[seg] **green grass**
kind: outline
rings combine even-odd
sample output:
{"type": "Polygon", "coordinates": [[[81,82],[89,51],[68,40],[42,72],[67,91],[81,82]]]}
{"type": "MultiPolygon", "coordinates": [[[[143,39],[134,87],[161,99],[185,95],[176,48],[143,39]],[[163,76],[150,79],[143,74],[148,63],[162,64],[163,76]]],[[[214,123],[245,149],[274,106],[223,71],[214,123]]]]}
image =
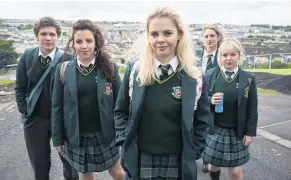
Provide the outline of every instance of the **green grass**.
{"type": "Polygon", "coordinates": [[[8,85],[13,84],[16,82],[12,80],[0,80],[0,85],[8,85]]]}
{"type": "Polygon", "coordinates": [[[286,75],[291,75],[291,70],[290,68],[288,69],[271,69],[271,70],[269,73],[269,69],[245,69],[246,71],[253,72],[264,72],[273,74],[286,75]]]}
{"type": "Polygon", "coordinates": [[[261,88],[257,88],[258,93],[267,94],[280,94],[278,91],[265,89],[261,88]]]}

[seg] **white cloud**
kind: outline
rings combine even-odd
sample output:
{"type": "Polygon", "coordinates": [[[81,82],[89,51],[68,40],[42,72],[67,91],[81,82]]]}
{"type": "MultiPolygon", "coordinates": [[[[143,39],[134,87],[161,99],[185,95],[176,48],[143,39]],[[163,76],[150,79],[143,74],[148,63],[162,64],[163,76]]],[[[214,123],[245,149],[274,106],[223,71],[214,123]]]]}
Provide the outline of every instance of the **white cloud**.
{"type": "Polygon", "coordinates": [[[103,1],[38,1],[16,1],[0,1],[0,18],[30,18],[35,19],[44,16],[51,16],[60,19],[67,19],[74,20],[82,18],[86,18],[94,20],[99,20],[116,21],[120,20],[131,21],[140,21],[144,22],[149,14],[158,7],[167,6],[171,7],[177,10],[180,14],[185,23],[213,23],[217,22],[225,24],[251,24],[258,23],[263,24],[290,25],[291,21],[290,17],[291,13],[291,1],[237,1],[213,1],[173,1],[169,2],[161,1],[151,1],[147,2],[143,1],[111,1],[107,2],[103,1]]]}

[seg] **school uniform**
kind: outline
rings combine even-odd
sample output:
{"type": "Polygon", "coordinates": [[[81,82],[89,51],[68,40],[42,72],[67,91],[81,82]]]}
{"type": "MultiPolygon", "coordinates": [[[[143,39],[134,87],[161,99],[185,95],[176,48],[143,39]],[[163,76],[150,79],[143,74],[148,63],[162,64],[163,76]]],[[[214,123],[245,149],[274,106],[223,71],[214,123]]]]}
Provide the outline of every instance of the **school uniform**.
{"type": "Polygon", "coordinates": [[[202,51],[197,51],[196,54],[198,58],[197,65],[197,66],[202,68],[202,72],[204,73],[213,68],[217,67],[218,65],[217,58],[218,60],[218,49],[217,49],[211,53],[208,53],[204,47],[202,51]]]}
{"type": "Polygon", "coordinates": [[[228,72],[222,67],[217,67],[205,73],[209,87],[209,99],[211,99],[212,95],[218,92],[224,93],[223,106],[223,113],[218,113],[214,112],[215,105],[211,105],[211,109],[214,116],[214,122],[211,122],[211,129],[206,139],[206,147],[202,155],[202,159],[210,164],[220,167],[235,167],[240,166],[248,162],[250,157],[248,147],[244,147],[242,140],[245,135],[252,136],[256,136],[256,132],[258,117],[258,105],[256,81],[254,75],[243,70],[242,68],[238,67],[232,72],[228,72]]]}
{"type": "Polygon", "coordinates": [[[211,116],[210,112],[207,91],[207,84],[203,82],[202,93],[198,103],[197,108],[194,112],[196,93],[196,85],[198,80],[190,78],[184,71],[179,71],[179,64],[176,57],[167,64],[166,70],[159,66],[159,61],[155,60],[155,70],[156,80],[154,84],[147,86],[140,86],[136,80],[137,72],[133,75],[133,79],[132,100],[129,96],[130,88],[130,76],[133,64],[128,65],[120,91],[117,100],[114,112],[117,138],[116,139],[117,143],[123,146],[122,151],[121,163],[123,168],[127,173],[126,179],[142,180],[159,179],[182,179],[184,180],[197,178],[196,161],[200,156],[205,146],[205,135],[207,126],[207,122],[211,116]]]}
{"type": "MultiPolygon", "coordinates": [[[[55,67],[52,68],[40,86],[33,92],[33,90],[40,79],[49,66],[49,62],[58,63],[64,60],[69,59],[73,56],[64,53],[60,58],[54,55],[60,50],[56,47],[52,52],[45,57],[38,48],[34,48],[26,49],[24,53],[21,57],[17,67],[16,76],[16,83],[15,88],[16,100],[19,112],[21,113],[21,120],[24,125],[24,135],[29,158],[34,171],[35,180],[48,180],[51,164],[51,149],[50,145],[51,133],[51,99],[54,77],[55,67]],[[32,94],[31,98],[28,97],[32,94]]],[[[78,173],[70,165],[66,160],[61,157],[64,167],[64,177],[69,180],[78,179],[78,173]]]]}
{"type": "Polygon", "coordinates": [[[52,105],[52,129],[53,135],[52,137],[54,146],[65,145],[64,155],[75,169],[82,173],[89,172],[101,172],[107,169],[116,163],[120,159],[119,151],[115,142],[115,136],[113,112],[115,102],[120,84],[120,78],[118,72],[118,67],[114,64],[115,83],[108,82],[101,76],[101,72],[94,58],[88,67],[84,67],[79,60],[75,59],[68,63],[64,73],[64,81],[60,81],[60,64],[56,71],[52,105]]]}

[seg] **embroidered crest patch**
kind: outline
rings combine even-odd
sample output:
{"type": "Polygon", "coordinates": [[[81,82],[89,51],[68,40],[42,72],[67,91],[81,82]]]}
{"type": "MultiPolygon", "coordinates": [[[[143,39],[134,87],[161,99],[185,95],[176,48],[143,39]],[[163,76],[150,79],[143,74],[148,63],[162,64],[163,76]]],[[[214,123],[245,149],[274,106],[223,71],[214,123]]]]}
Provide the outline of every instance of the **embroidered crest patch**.
{"type": "Polygon", "coordinates": [[[107,95],[110,95],[112,91],[112,84],[107,82],[105,85],[105,92],[103,92],[107,95]]]}
{"type": "Polygon", "coordinates": [[[182,95],[182,91],[180,86],[176,86],[172,88],[174,89],[173,90],[172,94],[175,98],[180,99],[181,99],[182,95]]]}
{"type": "Polygon", "coordinates": [[[248,98],[249,87],[246,87],[245,90],[244,96],[247,98],[248,98]]]}

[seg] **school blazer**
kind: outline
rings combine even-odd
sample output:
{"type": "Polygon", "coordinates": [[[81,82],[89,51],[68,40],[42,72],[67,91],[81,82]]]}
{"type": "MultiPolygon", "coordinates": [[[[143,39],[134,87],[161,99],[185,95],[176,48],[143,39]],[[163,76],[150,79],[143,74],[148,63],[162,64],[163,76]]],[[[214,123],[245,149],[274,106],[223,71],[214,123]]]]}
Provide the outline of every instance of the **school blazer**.
{"type": "MultiPolygon", "coordinates": [[[[68,63],[67,67],[64,74],[64,85],[60,79],[60,70],[61,64],[59,64],[56,70],[55,77],[54,87],[52,99],[52,138],[54,146],[58,146],[63,145],[66,143],[71,147],[76,147],[80,145],[80,140],[78,108],[77,83],[76,79],[77,67],[77,60],[75,59],[68,63]]],[[[105,93],[107,81],[101,76],[101,70],[97,67],[97,83],[96,81],[97,90],[96,94],[97,94],[100,116],[101,125],[101,129],[104,137],[105,143],[111,143],[115,138],[114,121],[113,112],[117,96],[121,81],[118,72],[118,66],[114,63],[114,73],[116,77],[116,83],[112,86],[112,90],[110,94],[105,93]]]]}
{"type": "MultiPolygon", "coordinates": [[[[196,159],[199,159],[201,154],[205,147],[205,139],[208,123],[212,117],[210,111],[210,105],[208,99],[207,85],[206,81],[203,81],[202,93],[200,99],[197,104],[197,108],[194,112],[194,107],[196,95],[196,80],[189,77],[185,72],[181,71],[180,73],[182,80],[182,112],[181,116],[183,149],[182,150],[182,180],[195,180],[197,175],[196,164],[196,159]]],[[[138,180],[138,160],[137,141],[136,141],[138,125],[143,105],[143,103],[146,87],[139,86],[138,82],[136,80],[137,72],[134,79],[132,100],[130,104],[129,91],[129,78],[131,69],[133,65],[132,63],[128,65],[119,93],[114,111],[115,121],[115,127],[117,136],[116,141],[118,144],[123,146],[121,156],[121,164],[129,176],[135,180],[138,180]]]]}
{"type": "MultiPolygon", "coordinates": [[[[258,101],[256,81],[255,76],[239,67],[238,74],[239,72],[238,79],[239,77],[238,88],[238,103],[236,108],[238,108],[237,127],[237,131],[240,138],[243,138],[244,135],[252,136],[256,136],[256,132],[258,119],[258,101]]],[[[206,76],[207,81],[209,89],[208,88],[209,102],[214,92],[214,87],[217,77],[220,72],[220,68],[218,65],[217,67],[206,72],[205,76],[206,76]]],[[[213,132],[214,122],[211,122],[211,126],[210,135],[213,132]]],[[[215,105],[210,104],[212,113],[214,113],[214,109],[215,105]]]]}
{"type": "MultiPolygon", "coordinates": [[[[39,97],[32,96],[31,103],[27,104],[27,100],[31,92],[41,77],[42,75],[42,70],[40,66],[38,65],[39,57],[38,58],[39,47],[35,47],[37,48],[32,48],[26,49],[24,53],[20,58],[17,68],[16,75],[16,80],[15,89],[16,101],[18,108],[19,111],[22,115],[22,121],[24,122],[29,118],[30,118],[28,114],[27,115],[27,111],[33,112],[34,109],[39,97]]],[[[52,68],[50,72],[47,76],[49,77],[50,75],[50,90],[52,96],[53,85],[55,74],[55,72],[56,66],[52,68]]],[[[72,55],[64,53],[60,59],[59,58],[58,63],[62,61],[63,60],[67,60],[72,59],[72,55]]],[[[57,47],[56,52],[59,50],[57,47]]],[[[47,100],[51,101],[51,98],[47,100]]]]}

